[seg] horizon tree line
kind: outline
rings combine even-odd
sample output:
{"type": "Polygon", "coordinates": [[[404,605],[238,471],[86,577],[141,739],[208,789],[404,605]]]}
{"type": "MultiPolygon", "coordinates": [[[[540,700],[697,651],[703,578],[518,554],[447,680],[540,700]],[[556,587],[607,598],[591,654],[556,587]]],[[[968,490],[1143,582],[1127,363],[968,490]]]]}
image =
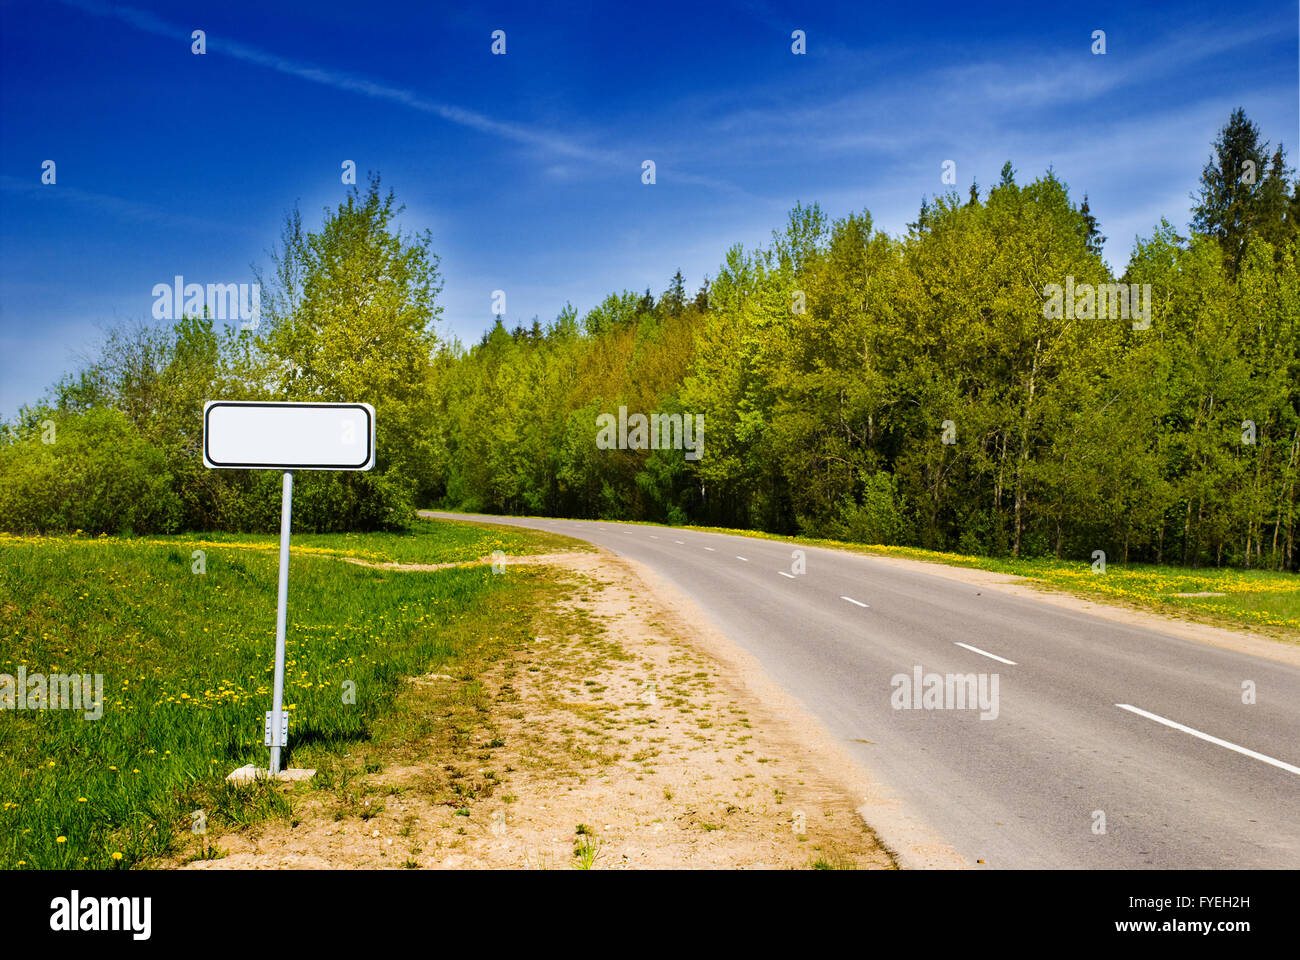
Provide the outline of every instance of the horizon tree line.
{"type": "Polygon", "coordinates": [[[1009,161],[994,188],[923,198],[917,219],[897,238],[878,230],[867,210],[831,220],[817,205],[797,206],[765,247],[728,249],[717,272],[691,297],[679,269],[660,295],[614,292],[582,317],[569,305],[552,322],[494,326],[470,347],[437,336],[441,280],[430,236],[397,231],[401,208],[374,176],[311,231],[290,213],[264,285],[264,322],[257,331],[217,330],[206,316],[113,331],[99,356],[0,431],[0,526],[12,530],[261,529],[274,522],[277,500],[264,475],[204,471],[196,456],[202,401],[209,398],[366,400],[378,408],[379,464],[374,475],[310,476],[295,512],[301,529],[371,529],[405,523],[413,506],[708,524],[989,555],[1087,558],[1098,548],[1114,559],[1299,569],[1295,531],[1300,460],[1300,181],[1239,109],[1216,138],[1192,205],[1189,237],[1163,219],[1115,277],[1101,256],[1104,237],[1086,197],[1077,205],[1052,170],[1021,186],[1009,161]],[[704,454],[692,462],[678,450],[600,449],[597,419],[622,407],[643,413],[704,415],[704,454]],[[1143,326],[1103,310],[1045,310],[1045,290],[1068,281],[1074,290],[1124,284],[1150,290],[1150,323],[1143,326]]]}

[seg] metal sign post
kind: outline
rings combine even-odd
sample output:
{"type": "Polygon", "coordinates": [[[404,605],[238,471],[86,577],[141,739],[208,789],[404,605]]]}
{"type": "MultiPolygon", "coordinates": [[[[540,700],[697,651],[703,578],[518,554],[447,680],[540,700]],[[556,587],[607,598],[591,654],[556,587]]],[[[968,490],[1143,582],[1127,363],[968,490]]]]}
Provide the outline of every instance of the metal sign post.
{"type": "Polygon", "coordinates": [[[285,648],[290,540],[293,482],[293,471],[286,471],[283,476],[283,483],[276,630],[276,642],[273,699],[269,720],[271,737],[270,742],[270,774],[274,777],[280,773],[281,747],[287,746],[287,719],[283,713],[283,688],[286,652],[285,648]]]}
{"type": "Polygon", "coordinates": [[[213,469],[283,469],[274,680],[272,708],[265,716],[264,743],[270,748],[269,775],[277,778],[281,773],[281,750],[288,745],[288,717],[283,708],[292,502],[294,470],[337,470],[362,471],[373,468],[375,460],[375,408],[363,403],[311,403],[207,401],[204,408],[203,465],[213,469]]]}

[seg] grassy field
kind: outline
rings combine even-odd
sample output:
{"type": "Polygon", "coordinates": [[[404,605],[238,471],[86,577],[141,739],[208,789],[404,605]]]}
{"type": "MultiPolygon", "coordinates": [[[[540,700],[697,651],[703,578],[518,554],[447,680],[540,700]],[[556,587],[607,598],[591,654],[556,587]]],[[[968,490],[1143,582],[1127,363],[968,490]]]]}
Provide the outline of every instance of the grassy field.
{"type": "Polygon", "coordinates": [[[1017,575],[1079,595],[1219,625],[1250,629],[1284,640],[1300,641],[1300,578],[1296,574],[1272,571],[1183,567],[1168,565],[1106,563],[1105,573],[1094,572],[1091,561],[1068,561],[1049,558],[995,558],[936,552],[916,548],[858,544],[802,537],[786,537],[746,530],[690,526],[703,532],[724,533],[880,555],[893,556],[1017,575]],[[1182,596],[1178,594],[1223,594],[1219,596],[1182,596]]]}
{"type": "MultiPolygon", "coordinates": [[[[103,717],[88,720],[80,710],[0,711],[0,868],[123,868],[173,849],[188,833],[194,811],[234,824],[286,812],[284,792],[266,783],[238,789],[225,784],[224,775],[246,763],[267,763],[261,729],[272,686],[278,539],[274,536],[200,534],[141,538],[0,536],[0,672],[101,674],[104,694],[103,717]],[[206,573],[196,573],[195,550],[203,550],[206,573]]],[[[430,672],[455,673],[468,657],[489,657],[525,636],[540,595],[538,571],[495,577],[487,564],[426,572],[395,572],[340,562],[340,558],[431,563],[475,560],[500,550],[510,555],[582,547],[574,541],[535,531],[419,521],[403,534],[295,535],[291,563],[285,697],[291,718],[286,766],[324,766],[367,737],[388,712],[404,677],[430,672]]]]}

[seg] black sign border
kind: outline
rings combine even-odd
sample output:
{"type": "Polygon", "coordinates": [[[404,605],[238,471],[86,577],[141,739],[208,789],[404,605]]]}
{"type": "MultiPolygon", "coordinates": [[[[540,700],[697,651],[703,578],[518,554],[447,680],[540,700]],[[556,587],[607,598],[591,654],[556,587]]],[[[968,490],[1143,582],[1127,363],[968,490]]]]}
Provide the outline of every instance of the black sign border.
{"type": "Polygon", "coordinates": [[[365,405],[358,403],[269,402],[219,401],[209,401],[204,411],[203,457],[209,469],[250,469],[295,470],[342,470],[360,472],[373,468],[372,460],[374,455],[372,440],[374,433],[374,419],[371,410],[365,405]],[[280,463],[222,463],[212,458],[208,447],[209,431],[209,416],[211,411],[222,406],[229,407],[266,407],[270,408],[301,407],[360,410],[366,415],[368,426],[366,433],[366,453],[361,465],[344,464],[338,465],[311,465],[280,463]]]}

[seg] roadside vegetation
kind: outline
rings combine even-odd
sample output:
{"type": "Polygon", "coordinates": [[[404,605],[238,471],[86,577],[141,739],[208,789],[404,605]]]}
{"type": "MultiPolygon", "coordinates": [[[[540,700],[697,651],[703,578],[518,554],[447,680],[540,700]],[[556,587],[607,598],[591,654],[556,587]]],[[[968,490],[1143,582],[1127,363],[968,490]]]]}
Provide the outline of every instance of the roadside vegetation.
{"type": "Polygon", "coordinates": [[[441,370],[435,426],[448,453],[441,502],[465,510],[704,524],[1005,558],[1087,559],[1099,549],[1114,561],[1297,571],[1300,480],[1300,275],[1297,258],[1300,190],[1283,155],[1237,110],[1212,148],[1186,232],[1164,219],[1136,244],[1126,265],[1103,262],[1100,225],[1088,204],[1050,171],[1026,181],[1007,162],[997,183],[926,200],[905,235],[886,235],[867,211],[831,218],[815,205],[797,207],[765,248],[731,248],[711,281],[691,297],[678,274],[660,295],[622,291],[581,317],[568,310],[549,325],[500,324],[441,370]],[[680,449],[631,449],[600,450],[593,442],[597,416],[692,413],[705,418],[702,456],[689,460],[680,449]],[[1104,308],[1101,291],[1116,284],[1149,299],[1149,313],[1104,308]],[[1048,292],[1054,285],[1074,293],[1054,310],[1048,292]]]}
{"type": "MultiPolygon", "coordinates": [[[[235,788],[225,775],[246,763],[266,764],[262,730],[273,674],[278,542],[273,536],[206,535],[126,539],[102,536],[0,537],[0,674],[102,674],[103,717],[86,720],[83,710],[7,710],[0,714],[0,868],[125,868],[193,840],[196,824],[215,829],[292,814],[292,793],[266,782],[235,788]],[[201,549],[205,573],[194,572],[201,549]]],[[[488,563],[424,572],[394,572],[341,562],[343,555],[380,561],[460,562],[491,556],[585,547],[561,537],[521,530],[416,521],[408,531],[365,535],[333,534],[296,536],[291,561],[285,696],[291,718],[287,765],[337,771],[343,758],[392,718],[404,678],[432,672],[462,678],[457,699],[473,712],[475,674],[522,641],[549,588],[538,570],[496,577],[488,563]]],[[[220,856],[219,849],[204,846],[201,856],[220,856]]]]}

